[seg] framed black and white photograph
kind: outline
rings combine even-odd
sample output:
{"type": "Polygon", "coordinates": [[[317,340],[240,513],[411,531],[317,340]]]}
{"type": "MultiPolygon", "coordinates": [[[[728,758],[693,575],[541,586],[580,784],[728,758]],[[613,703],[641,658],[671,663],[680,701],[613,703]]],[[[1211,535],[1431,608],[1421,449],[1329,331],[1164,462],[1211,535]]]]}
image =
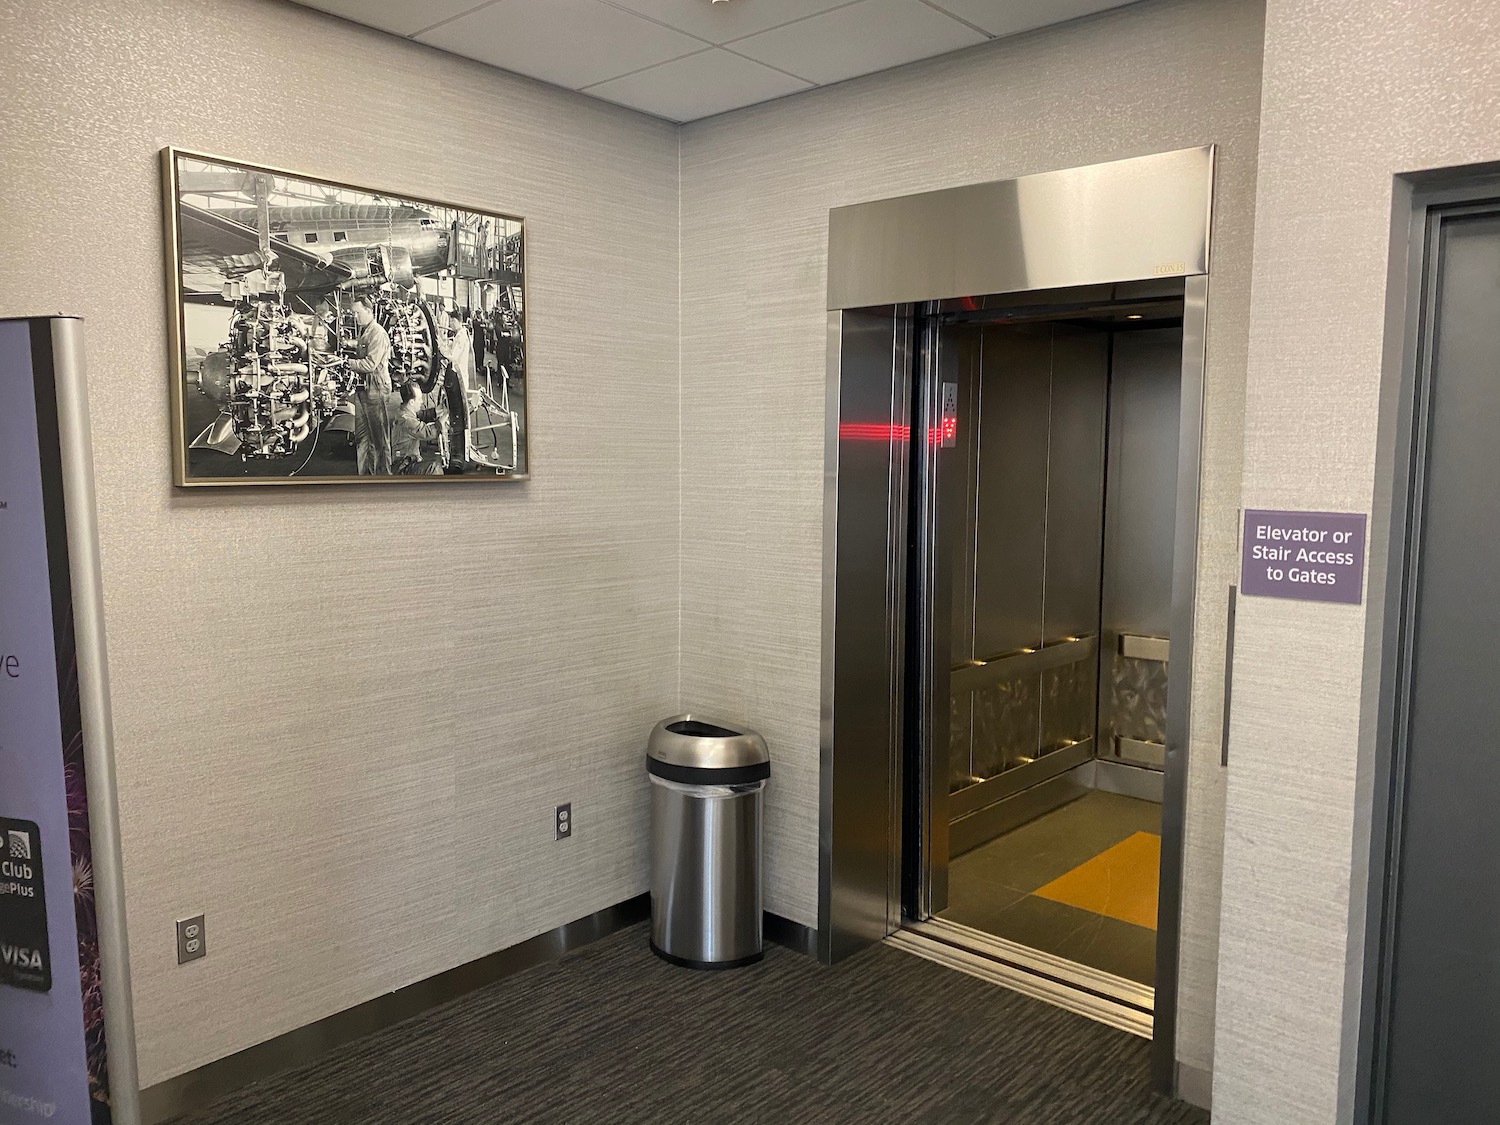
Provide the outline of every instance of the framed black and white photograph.
{"type": "Polygon", "coordinates": [[[522,219],[168,148],[163,152],[173,361],[174,469],[178,486],[507,481],[528,476],[524,224],[522,219]]]}

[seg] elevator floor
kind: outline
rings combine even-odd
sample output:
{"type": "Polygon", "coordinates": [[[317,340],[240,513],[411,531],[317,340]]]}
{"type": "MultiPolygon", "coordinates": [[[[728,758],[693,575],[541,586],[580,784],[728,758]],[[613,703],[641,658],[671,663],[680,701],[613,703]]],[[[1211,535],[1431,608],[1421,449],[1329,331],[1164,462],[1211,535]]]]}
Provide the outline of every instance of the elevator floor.
{"type": "Polygon", "coordinates": [[[1160,805],[1104,792],[1094,792],[957,858],[949,864],[949,905],[938,917],[1146,985],[1154,985],[1157,901],[1160,854],[1160,805]]]}

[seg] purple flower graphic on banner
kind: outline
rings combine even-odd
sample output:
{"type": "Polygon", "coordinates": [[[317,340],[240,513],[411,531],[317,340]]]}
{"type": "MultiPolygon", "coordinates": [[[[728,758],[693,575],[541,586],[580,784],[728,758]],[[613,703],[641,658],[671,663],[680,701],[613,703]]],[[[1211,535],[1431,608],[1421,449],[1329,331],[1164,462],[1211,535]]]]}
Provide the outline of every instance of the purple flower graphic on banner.
{"type": "Polygon", "coordinates": [[[73,621],[69,618],[58,627],[58,669],[60,711],[64,719],[64,772],[67,798],[74,906],[77,928],[80,981],[82,993],[86,1052],[95,1125],[106,1125],[111,1120],[100,959],[84,749],[80,712],[77,664],[71,642],[73,621]]]}

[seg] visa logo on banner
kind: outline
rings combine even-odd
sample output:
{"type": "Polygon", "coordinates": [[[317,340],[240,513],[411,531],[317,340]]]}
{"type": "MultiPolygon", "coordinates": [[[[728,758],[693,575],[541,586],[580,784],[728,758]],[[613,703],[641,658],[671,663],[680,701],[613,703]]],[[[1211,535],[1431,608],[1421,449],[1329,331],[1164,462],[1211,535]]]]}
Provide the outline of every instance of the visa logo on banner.
{"type": "Polygon", "coordinates": [[[10,945],[0,945],[0,962],[9,967],[29,970],[40,972],[45,968],[41,952],[10,945]]]}

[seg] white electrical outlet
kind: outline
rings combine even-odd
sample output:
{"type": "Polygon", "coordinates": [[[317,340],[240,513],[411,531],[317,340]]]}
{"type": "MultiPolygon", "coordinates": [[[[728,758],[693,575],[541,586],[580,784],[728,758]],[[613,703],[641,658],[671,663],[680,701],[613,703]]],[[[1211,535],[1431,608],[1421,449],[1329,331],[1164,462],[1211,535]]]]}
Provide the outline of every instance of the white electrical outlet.
{"type": "Polygon", "coordinates": [[[177,933],[178,964],[183,964],[206,957],[206,943],[205,916],[201,914],[191,918],[179,920],[176,927],[177,933]]]}

